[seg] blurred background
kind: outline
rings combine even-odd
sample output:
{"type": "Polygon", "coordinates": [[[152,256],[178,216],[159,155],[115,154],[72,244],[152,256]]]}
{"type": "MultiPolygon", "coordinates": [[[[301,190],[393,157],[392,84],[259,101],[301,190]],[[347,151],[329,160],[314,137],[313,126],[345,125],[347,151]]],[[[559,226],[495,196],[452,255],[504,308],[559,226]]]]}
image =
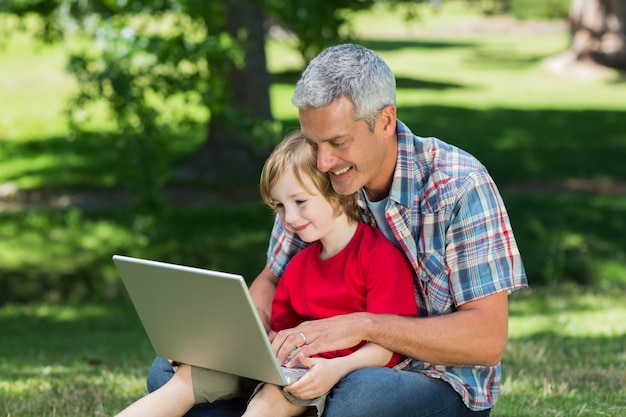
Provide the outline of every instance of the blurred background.
{"type": "Polygon", "coordinates": [[[533,289],[512,297],[510,360],[516,380],[506,383],[501,415],[567,415],[548,410],[570,409],[575,416],[604,402],[597,415],[618,415],[626,409],[625,293],[626,275],[626,0],[333,0],[307,1],[97,0],[0,0],[0,340],[0,415],[44,415],[42,408],[66,415],[98,415],[139,395],[152,353],[110,259],[116,253],[239,273],[251,281],[263,266],[273,216],[256,191],[263,159],[284,134],[300,125],[290,100],[295,84],[308,61],[325,47],[342,42],[358,42],[382,55],[397,76],[399,117],[418,136],[434,136],[469,151],[485,164],[501,190],[533,289]],[[549,398],[550,406],[532,414],[539,398],[549,398]],[[581,358],[603,357],[603,363],[588,364],[581,358]],[[75,409],[62,398],[77,397],[75,409]],[[564,358],[570,358],[565,367],[553,368],[564,358]],[[537,374],[525,374],[531,361],[537,374]],[[607,396],[590,396],[599,389],[607,396]]]}
{"type": "Polygon", "coordinates": [[[0,302],[54,301],[117,297],[122,293],[109,259],[114,252],[230,270],[254,277],[263,264],[266,239],[272,221],[255,190],[264,158],[285,132],[298,126],[297,114],[289,99],[305,63],[325,46],[348,41],[359,42],[383,55],[398,78],[398,115],[417,135],[438,137],[473,153],[488,167],[504,195],[533,285],[568,281],[599,285],[626,284],[624,217],[626,126],[624,119],[626,97],[621,70],[626,68],[624,1],[571,0],[373,1],[320,1],[314,3],[287,1],[72,1],[3,0],[0,10],[1,40],[0,64],[0,302]]]}

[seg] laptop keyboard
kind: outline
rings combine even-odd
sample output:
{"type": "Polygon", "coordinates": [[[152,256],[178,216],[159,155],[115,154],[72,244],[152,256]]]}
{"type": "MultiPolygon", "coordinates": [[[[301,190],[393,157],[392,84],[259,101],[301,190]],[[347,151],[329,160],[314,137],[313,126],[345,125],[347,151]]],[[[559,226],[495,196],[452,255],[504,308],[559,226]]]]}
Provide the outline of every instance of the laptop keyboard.
{"type": "Polygon", "coordinates": [[[304,368],[293,368],[281,367],[281,370],[286,379],[288,383],[289,384],[294,382],[300,378],[307,372],[308,372],[308,369],[304,368]]]}

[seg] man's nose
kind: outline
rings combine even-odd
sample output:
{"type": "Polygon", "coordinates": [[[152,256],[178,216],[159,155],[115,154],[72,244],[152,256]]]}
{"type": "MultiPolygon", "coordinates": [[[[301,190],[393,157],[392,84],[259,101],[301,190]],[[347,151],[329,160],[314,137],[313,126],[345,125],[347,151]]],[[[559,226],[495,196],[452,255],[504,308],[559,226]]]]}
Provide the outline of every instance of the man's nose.
{"type": "Polygon", "coordinates": [[[326,150],[322,148],[318,148],[317,153],[317,168],[322,172],[328,172],[332,168],[334,159],[330,151],[326,150]]]}

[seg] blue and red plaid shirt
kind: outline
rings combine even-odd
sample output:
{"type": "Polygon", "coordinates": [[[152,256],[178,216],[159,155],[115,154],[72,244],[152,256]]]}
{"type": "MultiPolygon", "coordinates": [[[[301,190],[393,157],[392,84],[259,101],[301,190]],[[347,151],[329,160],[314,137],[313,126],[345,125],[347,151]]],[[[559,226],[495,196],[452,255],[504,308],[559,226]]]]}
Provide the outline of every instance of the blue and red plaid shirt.
{"type": "MultiPolygon", "coordinates": [[[[525,272],[504,204],[495,184],[484,166],[474,157],[456,147],[434,138],[423,138],[413,135],[402,122],[397,121],[398,157],[393,181],[385,211],[386,218],[395,238],[411,263],[415,272],[415,292],[420,316],[434,316],[452,313],[462,304],[503,291],[514,291],[528,287],[525,272]]],[[[501,373],[500,366],[441,366],[413,359],[412,370],[446,381],[460,394],[469,409],[478,410],[493,408],[500,392],[501,373]]],[[[279,278],[291,257],[307,245],[285,229],[277,219],[274,225],[268,250],[268,265],[279,278]]],[[[375,225],[374,217],[367,207],[365,198],[361,189],[360,198],[365,221],[375,225]]]]}

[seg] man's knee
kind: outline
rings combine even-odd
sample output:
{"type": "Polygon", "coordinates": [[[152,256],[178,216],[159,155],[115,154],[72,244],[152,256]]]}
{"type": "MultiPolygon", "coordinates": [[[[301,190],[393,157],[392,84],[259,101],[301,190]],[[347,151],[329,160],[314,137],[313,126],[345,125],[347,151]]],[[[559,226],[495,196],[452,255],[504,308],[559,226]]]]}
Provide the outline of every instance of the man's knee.
{"type": "Polygon", "coordinates": [[[396,401],[405,401],[406,382],[401,381],[402,377],[401,371],[385,368],[366,368],[354,372],[343,378],[329,393],[324,414],[325,417],[342,416],[355,416],[364,417],[384,415],[393,408],[391,404],[396,401]]]}
{"type": "Polygon", "coordinates": [[[432,378],[417,372],[395,370],[387,368],[366,368],[350,374],[340,381],[329,394],[324,417],[352,417],[377,417],[382,415],[395,417],[420,416],[424,415],[433,416],[457,416],[469,414],[474,415],[465,407],[461,398],[448,383],[439,379],[432,378]]]}

